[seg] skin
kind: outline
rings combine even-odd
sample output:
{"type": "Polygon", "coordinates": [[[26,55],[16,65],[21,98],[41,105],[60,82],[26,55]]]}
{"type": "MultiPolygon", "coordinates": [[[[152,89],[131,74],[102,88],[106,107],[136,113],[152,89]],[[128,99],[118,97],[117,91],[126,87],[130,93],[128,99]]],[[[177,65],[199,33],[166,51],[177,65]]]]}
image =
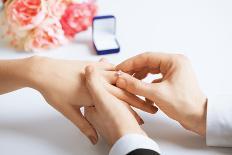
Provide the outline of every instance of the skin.
{"type": "Polygon", "coordinates": [[[21,88],[28,87],[34,88],[42,94],[49,104],[59,111],[76,125],[95,144],[98,138],[95,129],[112,145],[121,137],[127,134],[134,133],[146,136],[146,133],[138,126],[144,122],[128,104],[151,113],[155,113],[157,109],[154,105],[164,112],[171,118],[177,121],[185,128],[204,136],[206,128],[206,114],[207,98],[201,90],[199,86],[194,72],[188,59],[182,55],[158,53],[145,53],[127,60],[117,66],[116,70],[123,70],[115,76],[114,67],[108,63],[104,61],[96,63],[91,62],[59,60],[39,57],[35,57],[18,60],[14,60],[0,61],[0,94],[10,92],[21,88]],[[149,73],[162,75],[162,79],[156,79],[151,83],[145,83],[141,80],[145,78],[149,73]],[[85,118],[81,113],[79,108],[85,105],[85,118]],[[144,96],[146,99],[146,104],[140,99],[135,95],[144,96]],[[96,67],[86,67],[93,64],[96,67]],[[115,83],[119,88],[114,87],[115,83]]]}
{"type": "MultiPolygon", "coordinates": [[[[100,62],[91,62],[72,60],[59,60],[48,58],[35,56],[29,58],[14,60],[0,60],[0,94],[6,93],[26,87],[30,87],[39,91],[50,105],[60,112],[71,121],[90,139],[93,144],[97,144],[98,137],[95,129],[86,119],[81,113],[80,108],[84,106],[94,106],[88,90],[85,85],[85,79],[84,75],[85,71],[85,67],[88,65],[94,65],[99,70],[100,74],[105,80],[108,84],[107,86],[107,90],[109,93],[123,101],[125,101],[133,106],[144,110],[151,113],[155,113],[156,108],[154,106],[145,104],[141,99],[130,93],[124,91],[112,85],[116,83],[117,78],[113,70],[115,69],[112,65],[108,63],[103,60],[100,62]]],[[[142,119],[138,115],[134,114],[135,119],[141,124],[143,123],[142,119]]]]}
{"type": "Polygon", "coordinates": [[[95,106],[89,107],[85,107],[85,115],[89,122],[92,124],[108,143],[111,147],[117,140],[127,134],[140,134],[146,136],[146,134],[140,127],[134,116],[135,113],[129,105],[123,101],[118,99],[107,91],[107,83],[104,79],[99,76],[99,72],[92,66],[88,66],[86,69],[86,85],[90,93],[92,98],[95,103],[95,106]]]}
{"type": "Polygon", "coordinates": [[[148,53],[141,54],[131,58],[123,62],[116,67],[117,70],[123,71],[119,73],[119,77],[116,83],[117,86],[133,94],[142,96],[146,97],[147,104],[154,104],[167,115],[171,118],[179,122],[183,127],[200,135],[205,136],[206,130],[206,118],[207,98],[201,90],[198,84],[197,79],[191,65],[189,59],[182,55],[173,54],[157,53],[148,52],[148,53]],[[146,83],[142,81],[149,73],[154,74],[159,74],[163,75],[161,79],[156,79],[151,83],[146,83]]]}

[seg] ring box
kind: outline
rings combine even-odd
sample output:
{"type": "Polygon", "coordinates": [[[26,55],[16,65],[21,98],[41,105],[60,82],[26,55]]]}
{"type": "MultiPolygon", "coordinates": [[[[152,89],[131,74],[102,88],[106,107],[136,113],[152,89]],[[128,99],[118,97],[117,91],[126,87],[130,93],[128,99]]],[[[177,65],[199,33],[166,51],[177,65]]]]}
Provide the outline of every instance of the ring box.
{"type": "Polygon", "coordinates": [[[93,21],[92,32],[93,43],[96,51],[98,55],[103,55],[107,54],[118,53],[120,50],[120,46],[116,36],[116,19],[113,15],[110,15],[106,16],[98,16],[94,17],[93,21]]]}

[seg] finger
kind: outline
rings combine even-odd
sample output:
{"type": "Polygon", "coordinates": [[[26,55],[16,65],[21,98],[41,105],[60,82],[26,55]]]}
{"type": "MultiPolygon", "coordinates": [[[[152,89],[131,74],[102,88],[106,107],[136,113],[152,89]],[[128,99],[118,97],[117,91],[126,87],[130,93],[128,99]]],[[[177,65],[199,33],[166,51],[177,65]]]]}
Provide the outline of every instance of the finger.
{"type": "Polygon", "coordinates": [[[149,99],[145,98],[146,105],[147,104],[154,105],[154,102],[149,99]]]}
{"type": "Polygon", "coordinates": [[[96,144],[98,140],[98,136],[96,131],[92,126],[86,119],[82,114],[80,110],[81,109],[77,109],[71,106],[66,106],[68,107],[63,108],[63,110],[61,111],[64,116],[65,116],[79,128],[81,132],[87,136],[92,143],[92,144],[96,144]]]}
{"type": "Polygon", "coordinates": [[[148,73],[149,73],[149,69],[146,67],[144,68],[140,71],[136,72],[133,76],[134,77],[140,80],[141,80],[147,77],[148,73]]]}
{"type": "MultiPolygon", "coordinates": [[[[152,114],[156,112],[158,110],[154,107],[146,104],[145,103],[143,100],[136,96],[132,94],[122,90],[118,88],[108,84],[105,84],[105,85],[107,89],[111,94],[119,99],[124,101],[128,103],[132,106],[147,112],[152,113],[152,114]]],[[[106,79],[107,83],[114,84],[112,85],[116,84],[117,79],[118,77],[116,73],[117,72],[109,71],[104,71],[103,74],[106,79]]]]}
{"type": "Polygon", "coordinates": [[[152,83],[161,83],[163,79],[161,78],[160,78],[153,80],[152,83]]]}
{"type": "Polygon", "coordinates": [[[165,72],[165,67],[168,63],[170,59],[170,57],[168,54],[160,53],[156,53],[148,52],[136,56],[129,59],[116,66],[116,70],[121,70],[125,72],[129,72],[134,71],[134,72],[139,71],[143,68],[146,67],[156,68],[160,68],[161,72],[165,72]]]}
{"type": "Polygon", "coordinates": [[[104,78],[105,79],[107,83],[114,85],[116,84],[117,78],[118,78],[117,73],[116,71],[102,71],[101,73],[104,78]]]}
{"type": "MultiPolygon", "coordinates": [[[[103,93],[99,91],[103,91],[102,90],[103,89],[105,88],[99,88],[104,86],[100,85],[102,86],[100,86],[95,83],[99,83],[99,79],[97,79],[98,76],[94,69],[94,68],[89,67],[87,68],[86,69],[86,78],[87,78],[89,82],[88,86],[89,84],[89,90],[94,91],[92,95],[96,102],[100,101],[101,103],[106,102],[107,99],[105,98],[110,94],[105,93],[105,94],[104,96],[104,91],[103,93]],[[100,92],[101,93],[96,93],[96,92],[100,92]]],[[[139,124],[143,124],[144,123],[143,121],[135,111],[133,111],[133,110],[129,105],[125,103],[129,108],[131,112],[134,116],[138,122],[139,124]]],[[[90,113],[88,117],[88,111],[87,113],[87,119],[91,121],[89,122],[94,122],[90,120],[92,119],[90,118],[96,118],[94,117],[90,117],[91,115],[90,113]]],[[[87,108],[87,110],[91,110],[91,108],[87,108]]],[[[92,111],[93,113],[93,110],[92,111]]]]}
{"type": "Polygon", "coordinates": [[[114,85],[115,85],[118,78],[118,74],[117,76],[118,73],[115,71],[101,71],[101,75],[103,76],[107,83],[114,85]]]}
{"type": "Polygon", "coordinates": [[[155,107],[156,107],[156,112],[154,113],[157,113],[159,109],[158,108],[158,107],[154,105],[156,104],[152,101],[146,98],[145,99],[146,104],[149,104],[155,107]]]}
{"type": "Polygon", "coordinates": [[[128,71],[127,73],[130,75],[134,75],[136,73],[133,71],[128,71]]]}
{"type": "Polygon", "coordinates": [[[155,96],[157,92],[155,91],[159,89],[159,84],[153,85],[155,84],[150,84],[142,82],[142,81],[135,78],[125,73],[121,73],[123,72],[119,73],[118,72],[118,77],[119,76],[116,83],[116,86],[125,90],[126,90],[131,93],[135,95],[139,95],[149,99],[153,101],[155,101],[155,96]]]}
{"type": "Polygon", "coordinates": [[[144,124],[144,120],[140,117],[136,111],[132,109],[129,105],[125,103],[128,107],[129,110],[133,115],[137,121],[139,125],[143,125],[144,124]]]}
{"type": "Polygon", "coordinates": [[[160,73],[160,69],[158,68],[152,68],[146,67],[142,69],[141,70],[136,72],[133,76],[134,77],[140,80],[141,80],[147,77],[149,73],[152,74],[159,74],[160,73]]]}
{"type": "MultiPolygon", "coordinates": [[[[150,104],[154,106],[155,103],[149,99],[147,98],[145,98],[145,100],[146,104],[150,104]]],[[[162,78],[158,79],[156,79],[151,82],[153,83],[158,83],[162,82],[162,78]]],[[[158,112],[158,108],[157,106],[157,110],[158,112]]]]}
{"type": "MultiPolygon", "coordinates": [[[[146,98],[145,99],[146,104],[149,104],[154,105],[154,102],[146,98]]],[[[158,83],[162,82],[162,78],[158,78],[160,79],[156,79],[151,82],[153,83],[158,83]]],[[[157,109],[158,109],[158,108],[157,107],[157,109]]]]}
{"type": "Polygon", "coordinates": [[[94,120],[98,118],[97,115],[97,113],[96,108],[91,106],[92,107],[85,107],[84,110],[84,115],[89,122],[93,125],[96,123],[94,123],[95,121],[94,120]]]}
{"type": "Polygon", "coordinates": [[[134,109],[133,111],[133,108],[125,102],[123,100],[122,102],[127,108],[137,121],[139,125],[145,124],[144,123],[144,121],[138,114],[134,109]]]}
{"type": "Polygon", "coordinates": [[[134,107],[149,113],[154,114],[157,110],[157,108],[149,104],[147,104],[141,99],[135,95],[116,87],[109,84],[106,84],[106,88],[110,94],[111,93],[114,96],[123,101],[129,104],[134,107]]]}
{"type": "Polygon", "coordinates": [[[87,66],[85,70],[86,82],[86,87],[87,87],[92,98],[94,102],[97,109],[101,109],[102,106],[100,105],[107,105],[107,99],[105,98],[109,98],[114,97],[107,91],[106,90],[104,86],[103,87],[103,82],[101,78],[99,73],[97,71],[93,66],[87,66]]]}

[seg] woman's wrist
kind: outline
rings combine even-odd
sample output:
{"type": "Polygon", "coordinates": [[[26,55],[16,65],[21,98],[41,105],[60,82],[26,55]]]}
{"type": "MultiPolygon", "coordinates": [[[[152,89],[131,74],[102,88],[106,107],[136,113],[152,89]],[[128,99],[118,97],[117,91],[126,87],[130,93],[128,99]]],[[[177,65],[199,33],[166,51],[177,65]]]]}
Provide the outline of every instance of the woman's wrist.
{"type": "Polygon", "coordinates": [[[32,79],[30,75],[30,72],[31,68],[29,58],[23,58],[25,59],[7,60],[0,61],[0,80],[4,82],[0,83],[1,87],[0,92],[2,94],[17,90],[26,87],[30,87],[32,83],[31,84],[32,79]]]}
{"type": "Polygon", "coordinates": [[[24,60],[26,65],[25,68],[26,71],[25,78],[27,82],[27,85],[25,86],[38,90],[38,92],[41,88],[41,83],[43,83],[44,75],[44,70],[43,72],[44,65],[48,59],[49,58],[37,56],[33,56],[28,58],[27,58],[24,60]]]}

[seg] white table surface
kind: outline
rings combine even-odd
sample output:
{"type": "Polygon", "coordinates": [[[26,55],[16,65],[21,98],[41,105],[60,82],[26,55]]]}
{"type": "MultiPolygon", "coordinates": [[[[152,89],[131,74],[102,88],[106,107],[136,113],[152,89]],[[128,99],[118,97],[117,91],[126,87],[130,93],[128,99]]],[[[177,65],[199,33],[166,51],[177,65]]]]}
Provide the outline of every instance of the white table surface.
{"type": "MultiPolygon", "coordinates": [[[[145,51],[162,51],[184,53],[191,59],[203,90],[207,93],[214,92],[225,92],[232,91],[231,86],[232,72],[231,68],[232,64],[232,0],[142,0],[99,0],[100,14],[114,14],[118,20],[118,37],[121,44],[121,53],[104,56],[112,62],[116,64],[125,59],[145,51]]],[[[47,104],[40,94],[34,90],[27,88],[15,92],[0,96],[0,155],[63,155],[106,155],[109,149],[105,142],[101,140],[96,146],[92,146],[86,138],[81,134],[77,128],[47,104]]],[[[153,116],[145,113],[141,113],[145,121],[144,128],[151,137],[159,144],[163,154],[205,154],[232,154],[232,149],[226,148],[210,148],[205,145],[205,140],[194,134],[184,130],[178,124],[159,112],[157,115],[153,116]]],[[[91,43],[91,32],[90,30],[77,36],[75,43],[66,46],[49,52],[37,53],[30,53],[16,52],[0,43],[0,59],[20,58],[30,56],[35,54],[64,59],[95,60],[100,59],[100,56],[96,56],[91,43]]]]}

